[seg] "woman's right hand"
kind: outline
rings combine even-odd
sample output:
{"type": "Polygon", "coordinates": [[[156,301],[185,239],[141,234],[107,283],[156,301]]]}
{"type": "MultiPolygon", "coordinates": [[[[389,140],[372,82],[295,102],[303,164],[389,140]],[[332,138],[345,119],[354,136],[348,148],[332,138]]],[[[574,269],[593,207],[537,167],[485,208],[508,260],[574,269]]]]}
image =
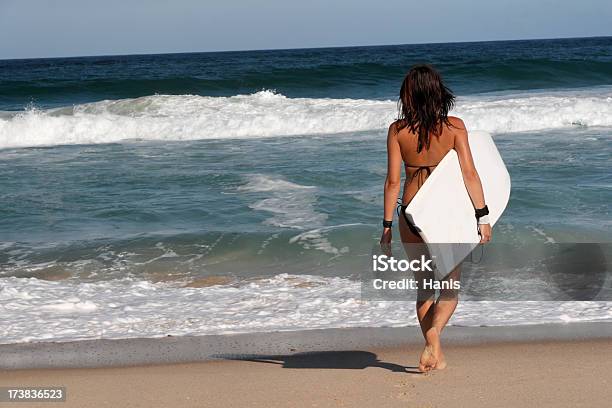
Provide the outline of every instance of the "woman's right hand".
{"type": "Polygon", "coordinates": [[[390,228],[384,228],[381,236],[380,243],[381,248],[384,252],[386,255],[390,256],[390,252],[392,239],[392,229],[390,228]]]}
{"type": "Polygon", "coordinates": [[[390,228],[384,228],[381,236],[380,243],[382,245],[386,245],[391,244],[392,238],[392,229],[390,228]]]}
{"type": "Polygon", "coordinates": [[[478,227],[480,234],[481,238],[480,243],[482,244],[486,243],[490,241],[492,237],[492,228],[490,224],[479,224],[478,227]]]}

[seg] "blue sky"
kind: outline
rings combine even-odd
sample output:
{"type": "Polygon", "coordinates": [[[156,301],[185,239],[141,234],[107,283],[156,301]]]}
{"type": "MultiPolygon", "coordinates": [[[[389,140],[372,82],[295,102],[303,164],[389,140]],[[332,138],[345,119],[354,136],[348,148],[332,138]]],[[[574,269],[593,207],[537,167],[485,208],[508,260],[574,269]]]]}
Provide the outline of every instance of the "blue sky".
{"type": "Polygon", "coordinates": [[[231,50],[418,43],[510,39],[571,37],[612,35],[612,0],[435,0],[421,1],[399,0],[170,0],[0,0],[0,59],[12,58],[231,50]]]}

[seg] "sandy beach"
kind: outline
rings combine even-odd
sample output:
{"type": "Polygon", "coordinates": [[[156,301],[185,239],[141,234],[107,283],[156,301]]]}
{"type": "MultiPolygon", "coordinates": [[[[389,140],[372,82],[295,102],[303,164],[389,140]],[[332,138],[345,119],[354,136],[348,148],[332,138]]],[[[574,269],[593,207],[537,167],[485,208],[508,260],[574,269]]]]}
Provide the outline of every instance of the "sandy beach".
{"type": "MultiPolygon", "coordinates": [[[[549,407],[609,407],[612,364],[612,342],[604,340],[524,343],[505,343],[450,347],[447,351],[450,366],[445,370],[426,375],[416,372],[418,346],[396,348],[315,353],[275,358],[97,369],[54,369],[5,371],[0,376],[0,385],[62,385],[67,387],[68,398],[65,407],[277,407],[370,407],[374,406],[397,407],[509,407],[526,406],[549,407]]],[[[30,405],[45,407],[46,403],[30,405]]]]}
{"type": "MultiPolygon", "coordinates": [[[[277,342],[280,349],[293,351],[280,355],[252,354],[197,362],[126,366],[91,368],[40,368],[5,370],[0,374],[0,386],[65,386],[68,392],[65,407],[291,407],[509,407],[526,406],[549,407],[609,407],[612,375],[612,343],[609,336],[609,324],[552,326],[546,332],[542,328],[449,328],[451,337],[446,350],[449,368],[424,375],[416,370],[420,347],[413,329],[407,343],[390,346],[405,329],[382,329],[380,346],[367,347],[368,335],[377,329],[268,334],[268,341],[277,342]],[[291,341],[302,337],[304,344],[314,345],[318,336],[329,339],[327,346],[319,344],[309,348],[291,341]],[[361,336],[343,349],[338,347],[348,336],[361,336]],[[306,351],[317,347],[334,351],[306,351]],[[579,332],[591,334],[590,338],[580,338],[579,332]],[[554,336],[564,338],[558,341],[548,338],[554,336]],[[514,341],[506,335],[513,332],[514,341]],[[289,344],[298,344],[295,350],[289,344]]],[[[253,350],[270,351],[256,335],[236,336],[232,347],[249,347],[253,350]]],[[[194,349],[194,342],[187,339],[150,339],[151,344],[174,344],[176,349],[194,349]]],[[[78,343],[75,349],[92,351],[92,345],[100,344],[102,352],[122,357],[102,342],[78,343]]],[[[142,344],[134,340],[112,341],[128,354],[130,344],[142,344]]],[[[199,345],[208,344],[208,353],[223,351],[213,339],[199,345]]],[[[68,353],[69,345],[60,349],[57,345],[48,347],[44,352],[68,353]]],[[[0,346],[0,353],[6,357],[6,350],[27,346],[0,346]]],[[[149,353],[154,354],[162,350],[147,346],[149,353]]],[[[36,349],[41,346],[31,345],[29,355],[36,349]]],[[[27,405],[46,407],[47,403],[27,405]]]]}

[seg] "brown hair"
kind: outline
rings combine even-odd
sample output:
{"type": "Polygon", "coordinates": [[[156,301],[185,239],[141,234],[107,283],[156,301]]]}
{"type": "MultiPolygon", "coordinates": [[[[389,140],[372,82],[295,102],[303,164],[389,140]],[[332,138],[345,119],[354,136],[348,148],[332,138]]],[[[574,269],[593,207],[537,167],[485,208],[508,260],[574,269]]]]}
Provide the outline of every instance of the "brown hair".
{"type": "Polygon", "coordinates": [[[449,88],[445,86],[439,73],[430,65],[416,65],[411,68],[403,81],[398,102],[398,120],[399,130],[408,127],[410,131],[418,135],[417,153],[424,148],[428,149],[430,145],[430,134],[441,135],[443,124],[450,125],[448,118],[448,113],[454,105],[455,97],[449,88]]]}

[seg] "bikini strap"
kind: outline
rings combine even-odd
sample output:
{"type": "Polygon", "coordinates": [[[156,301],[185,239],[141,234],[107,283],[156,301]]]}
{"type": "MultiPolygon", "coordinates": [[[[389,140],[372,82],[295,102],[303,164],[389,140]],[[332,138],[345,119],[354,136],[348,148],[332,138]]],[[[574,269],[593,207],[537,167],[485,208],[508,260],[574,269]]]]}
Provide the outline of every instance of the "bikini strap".
{"type": "Polygon", "coordinates": [[[416,177],[418,176],[418,184],[419,188],[421,187],[425,180],[425,179],[431,175],[431,167],[435,167],[438,165],[428,165],[418,166],[410,165],[404,162],[405,167],[410,167],[415,168],[417,169],[412,176],[410,181],[411,181],[416,177]],[[424,180],[422,171],[426,171],[426,176],[424,180]]]}

